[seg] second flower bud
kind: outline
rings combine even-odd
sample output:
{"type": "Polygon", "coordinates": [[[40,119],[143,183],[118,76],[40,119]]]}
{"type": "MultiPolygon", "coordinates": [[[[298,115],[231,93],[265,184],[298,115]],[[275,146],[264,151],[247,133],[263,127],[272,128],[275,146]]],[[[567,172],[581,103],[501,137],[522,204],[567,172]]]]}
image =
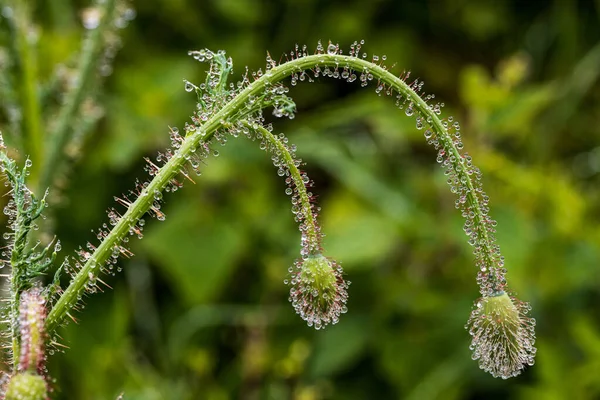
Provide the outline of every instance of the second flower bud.
{"type": "Polygon", "coordinates": [[[329,324],[336,324],[339,320],[339,316],[347,311],[346,304],[348,296],[347,289],[350,283],[343,279],[343,271],[341,267],[336,261],[319,254],[296,260],[291,270],[290,291],[290,301],[296,311],[309,325],[319,329],[329,324]]]}

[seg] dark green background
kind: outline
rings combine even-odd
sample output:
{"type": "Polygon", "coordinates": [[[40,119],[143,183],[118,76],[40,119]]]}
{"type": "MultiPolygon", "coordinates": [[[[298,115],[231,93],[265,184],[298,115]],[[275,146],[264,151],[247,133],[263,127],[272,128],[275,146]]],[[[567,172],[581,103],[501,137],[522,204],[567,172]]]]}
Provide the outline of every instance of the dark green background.
{"type": "MultiPolygon", "coordinates": [[[[340,260],[351,281],[349,311],[337,325],[318,332],[306,326],[287,301],[286,270],[299,253],[299,232],[293,221],[285,185],[257,143],[240,138],[219,149],[221,156],[210,159],[197,183],[165,197],[166,222],[147,219],[145,239],[130,243],[136,257],[119,262],[124,272],[105,279],[114,289],[88,298],[78,323],[60,331],[67,351],[50,357],[49,368],[60,399],[113,399],[123,391],[126,399],[572,399],[600,398],[600,223],[600,1],[361,1],[155,0],[135,2],[137,18],[120,33],[123,44],[99,97],[105,113],[68,174],[69,184],[60,202],[52,204],[55,228],[67,256],[87,240],[97,242],[91,231],[107,220],[104,211],[117,195],[131,188],[135,178],[145,179],[143,156],[153,156],[168,145],[168,125],[182,128],[195,108],[195,96],[183,90],[183,79],[201,83],[205,67],[186,55],[189,49],[224,49],[233,57],[236,80],[246,64],[253,70],[264,67],[266,50],[276,59],[299,43],[314,49],[318,40],[338,42],[346,52],[353,41],[365,39],[365,52],[387,56],[387,63],[397,74],[407,69],[446,105],[442,114],[460,120],[465,147],[482,171],[493,217],[498,220],[498,240],[506,260],[510,287],[532,305],[537,324],[537,364],[512,380],[497,380],[479,370],[468,349],[470,338],[464,327],[477,292],[473,256],[444,176],[415,121],[396,108],[392,99],[377,96],[371,88],[321,78],[314,84],[301,83],[289,91],[300,109],[295,120],[275,121],[275,128],[296,143],[319,195],[326,254],[340,260]]],[[[82,32],[79,12],[88,2],[37,1],[34,15],[40,34],[38,62],[43,79],[78,51],[82,32]]]]}

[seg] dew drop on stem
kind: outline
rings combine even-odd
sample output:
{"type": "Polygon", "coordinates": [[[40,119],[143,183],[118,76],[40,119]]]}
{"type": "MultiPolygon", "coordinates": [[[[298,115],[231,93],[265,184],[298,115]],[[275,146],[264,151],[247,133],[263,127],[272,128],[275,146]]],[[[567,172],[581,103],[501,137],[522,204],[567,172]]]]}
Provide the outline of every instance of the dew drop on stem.
{"type": "Polygon", "coordinates": [[[330,42],[327,48],[327,53],[331,55],[335,55],[337,52],[337,47],[335,44],[331,43],[330,42]]]}
{"type": "Polygon", "coordinates": [[[194,89],[194,85],[190,82],[186,80],[184,80],[184,84],[185,84],[184,88],[186,92],[192,92],[194,89]]]}

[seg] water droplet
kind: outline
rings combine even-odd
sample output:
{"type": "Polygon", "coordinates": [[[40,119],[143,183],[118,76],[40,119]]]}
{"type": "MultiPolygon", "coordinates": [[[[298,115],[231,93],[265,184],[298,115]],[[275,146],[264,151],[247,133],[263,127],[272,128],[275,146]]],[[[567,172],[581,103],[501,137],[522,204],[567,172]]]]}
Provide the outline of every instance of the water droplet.
{"type": "Polygon", "coordinates": [[[421,118],[417,118],[416,123],[416,127],[419,131],[420,130],[423,128],[423,123],[421,118]]]}
{"type": "Polygon", "coordinates": [[[99,26],[102,14],[99,8],[94,7],[90,7],[83,10],[81,14],[83,26],[85,27],[85,29],[91,30],[95,29],[99,26]]]}
{"type": "Polygon", "coordinates": [[[186,92],[192,92],[194,90],[195,86],[190,82],[186,80],[184,80],[185,85],[184,88],[186,92]]]}
{"type": "Polygon", "coordinates": [[[327,48],[327,53],[331,55],[335,55],[337,52],[337,46],[330,42],[327,48]]]}

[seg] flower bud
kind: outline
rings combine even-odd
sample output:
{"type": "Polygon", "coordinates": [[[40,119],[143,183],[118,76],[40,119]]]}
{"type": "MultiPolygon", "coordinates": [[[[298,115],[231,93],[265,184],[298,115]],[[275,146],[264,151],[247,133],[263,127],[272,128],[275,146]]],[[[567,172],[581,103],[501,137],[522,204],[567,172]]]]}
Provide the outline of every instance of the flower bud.
{"type": "Polygon", "coordinates": [[[347,291],[350,282],[344,281],[342,268],[333,260],[318,254],[296,260],[294,266],[290,268],[291,278],[290,301],[298,314],[311,326],[319,329],[329,324],[336,324],[339,320],[339,316],[347,311],[346,304],[348,296],[347,291]]]}
{"type": "Polygon", "coordinates": [[[536,351],[534,330],[535,324],[535,319],[526,316],[530,309],[529,304],[520,301],[502,292],[494,296],[482,297],[477,301],[466,326],[472,338],[470,349],[473,351],[472,359],[479,360],[479,367],[493,376],[505,379],[519,375],[526,365],[533,365],[536,351]]]}
{"type": "Polygon", "coordinates": [[[16,375],[11,378],[7,386],[4,399],[7,400],[47,400],[47,383],[43,377],[31,372],[24,372],[16,375]]]}

